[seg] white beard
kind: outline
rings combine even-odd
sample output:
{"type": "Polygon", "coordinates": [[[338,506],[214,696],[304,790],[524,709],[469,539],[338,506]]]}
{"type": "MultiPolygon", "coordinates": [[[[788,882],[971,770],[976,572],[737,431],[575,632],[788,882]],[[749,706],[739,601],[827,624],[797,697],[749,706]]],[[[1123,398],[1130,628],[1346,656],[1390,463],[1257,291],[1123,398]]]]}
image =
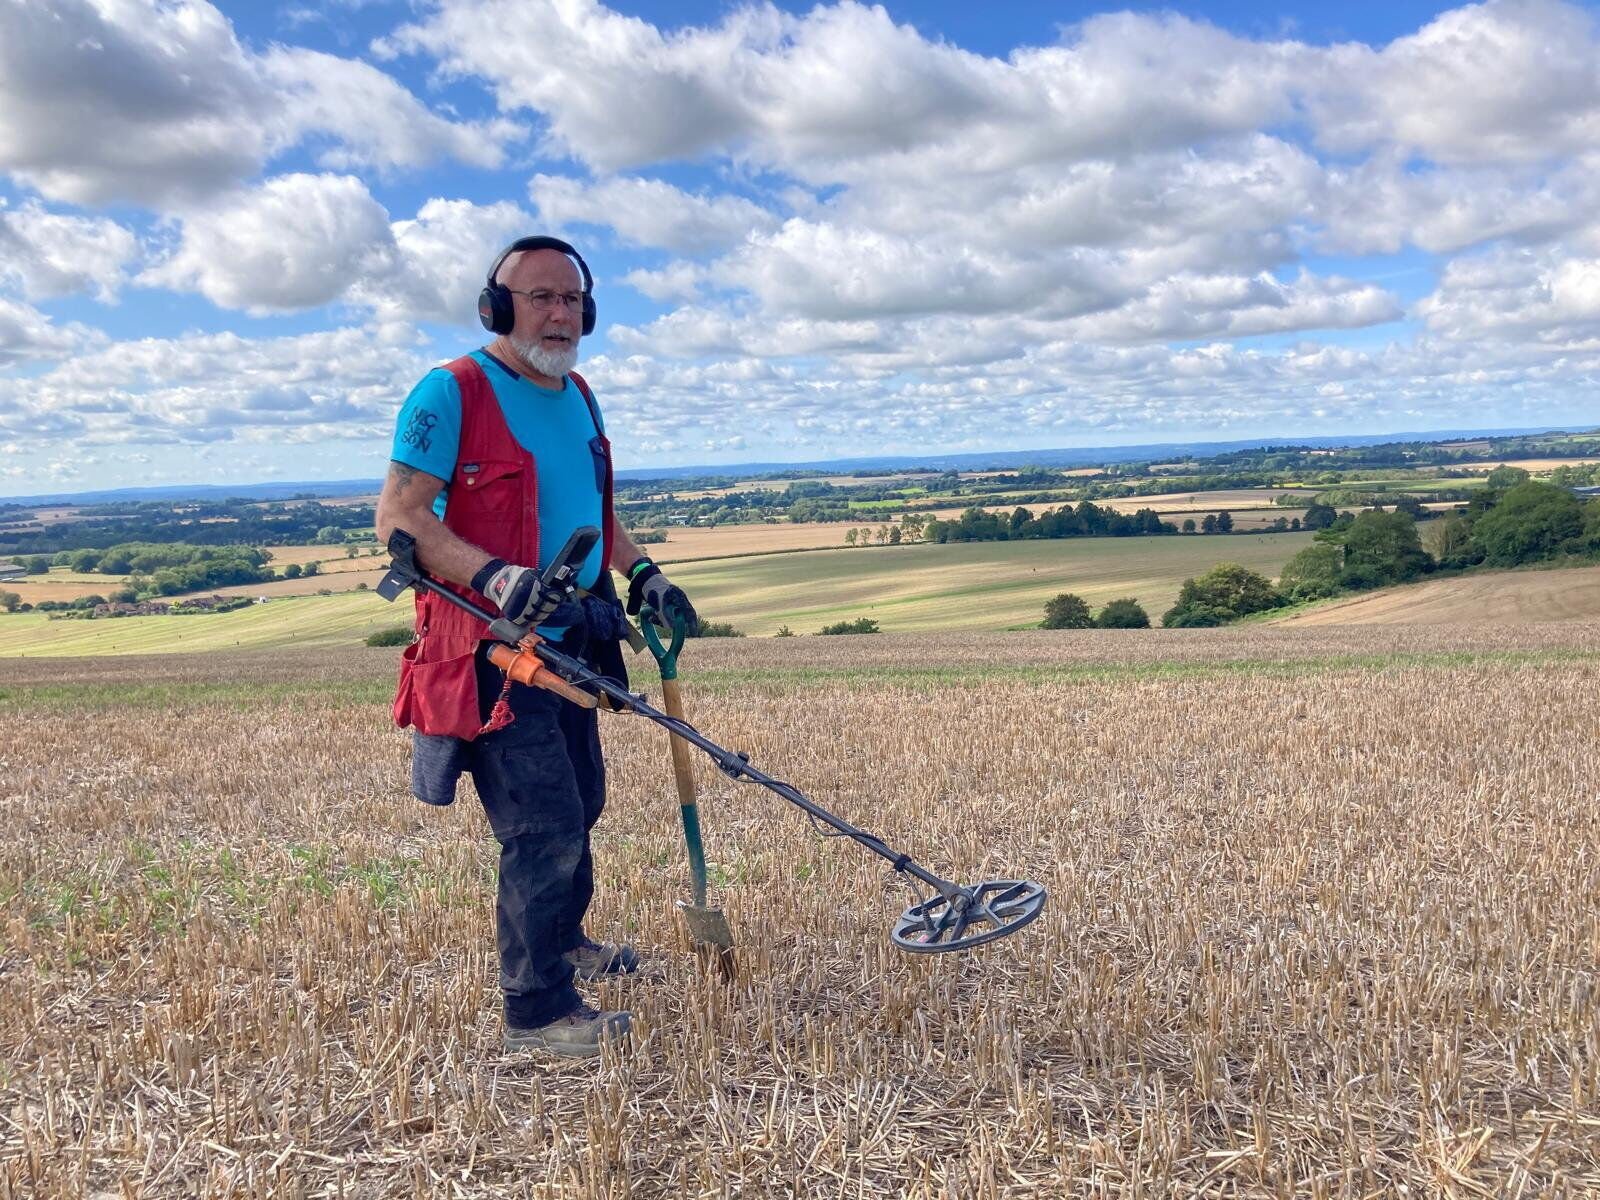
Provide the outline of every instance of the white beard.
{"type": "Polygon", "coordinates": [[[578,347],[575,341],[564,351],[552,351],[545,348],[539,340],[512,337],[511,343],[525,364],[534,373],[559,380],[574,368],[578,360],[578,347]]]}

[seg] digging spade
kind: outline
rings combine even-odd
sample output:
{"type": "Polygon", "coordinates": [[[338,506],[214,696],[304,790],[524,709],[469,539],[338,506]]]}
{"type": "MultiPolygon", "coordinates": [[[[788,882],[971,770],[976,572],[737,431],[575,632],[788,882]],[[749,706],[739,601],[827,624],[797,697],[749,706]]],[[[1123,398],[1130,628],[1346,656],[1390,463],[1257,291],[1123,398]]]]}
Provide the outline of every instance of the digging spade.
{"type": "MultiPolygon", "coordinates": [[[[677,902],[692,945],[704,961],[714,959],[723,978],[730,983],[737,977],[732,935],[724,912],[707,904],[707,873],[688,743],[669,728],[669,744],[692,878],[693,902],[677,902]]],[[[673,721],[686,723],[678,677],[677,660],[686,633],[681,613],[673,619],[670,641],[664,645],[657,628],[658,615],[647,605],[640,614],[643,636],[659,666],[665,712],[673,721]]]]}

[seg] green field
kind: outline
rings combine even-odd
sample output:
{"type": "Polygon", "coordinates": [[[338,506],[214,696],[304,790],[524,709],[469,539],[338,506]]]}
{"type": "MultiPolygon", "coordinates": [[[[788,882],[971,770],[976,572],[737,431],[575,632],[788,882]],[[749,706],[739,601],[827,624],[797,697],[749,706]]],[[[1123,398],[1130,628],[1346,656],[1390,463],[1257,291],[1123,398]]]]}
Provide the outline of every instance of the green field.
{"type": "Polygon", "coordinates": [[[908,632],[941,629],[1000,630],[1039,623],[1045,601],[1064,590],[1080,595],[1093,606],[1128,595],[1140,600],[1155,621],[1174,601],[1183,580],[1224,561],[1235,561],[1275,577],[1288,558],[1311,541],[1312,534],[1294,534],[1040,540],[828,550],[675,565],[670,574],[690,595],[703,617],[730,622],[745,634],[769,635],[785,624],[796,633],[812,633],[825,624],[869,615],[886,631],[908,632]]]}
{"type": "MultiPolygon", "coordinates": [[[[1062,591],[1074,591],[1095,606],[1126,595],[1140,599],[1155,620],[1173,602],[1183,579],[1231,559],[1273,576],[1311,534],[1210,537],[1113,538],[873,547],[764,555],[673,565],[671,572],[707,618],[731,622],[744,634],[771,635],[785,624],[797,633],[813,633],[826,623],[865,616],[874,617],[885,631],[996,630],[1037,625],[1046,599],[1062,591]]],[[[225,614],[135,617],[96,621],[54,620],[37,613],[0,616],[0,656],[168,653],[288,645],[351,645],[373,630],[411,619],[409,601],[391,607],[369,591],[326,596],[286,597],[225,614]]]]}
{"type": "Polygon", "coordinates": [[[226,613],[182,616],[147,616],[97,620],[50,620],[47,614],[29,613],[0,616],[0,656],[170,653],[278,646],[350,645],[375,629],[410,620],[410,602],[393,607],[368,591],[335,595],[283,598],[226,613]]]}

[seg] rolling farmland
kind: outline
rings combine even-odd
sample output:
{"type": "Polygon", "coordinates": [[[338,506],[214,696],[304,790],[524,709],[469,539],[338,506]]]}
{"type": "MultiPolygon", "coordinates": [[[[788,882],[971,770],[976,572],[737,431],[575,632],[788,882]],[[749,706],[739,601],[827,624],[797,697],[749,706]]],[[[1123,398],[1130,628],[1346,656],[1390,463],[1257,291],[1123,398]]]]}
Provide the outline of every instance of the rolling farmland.
{"type": "Polygon", "coordinates": [[[492,924],[494,848],[469,788],[452,809],[427,809],[406,796],[407,738],[386,722],[394,651],[305,649],[85,663],[0,661],[0,801],[16,834],[0,844],[0,1062],[0,1195],[617,1196],[1585,1196],[1600,1190],[1600,979],[1600,763],[1591,736],[1600,669],[1600,622],[1564,626],[1032,633],[694,643],[683,665],[690,715],[706,731],[953,877],[1026,873],[1052,890],[1045,916],[1015,937],[959,958],[915,958],[887,946],[887,927],[907,898],[878,860],[816,833],[783,801],[699,767],[715,890],[740,942],[740,976],[731,988],[703,976],[672,921],[686,879],[662,734],[630,717],[605,717],[612,801],[596,835],[599,885],[591,932],[628,937],[652,956],[654,977],[607,984],[598,996],[638,1015],[632,1051],[585,1064],[500,1051],[492,924]],[[1427,721],[1395,718],[1428,697],[1427,721]]]}
{"type": "MultiPolygon", "coordinates": [[[[1155,616],[1174,599],[1183,580],[1226,558],[1274,574],[1310,534],[1208,537],[1113,538],[836,549],[683,563],[671,568],[672,578],[689,590],[702,614],[754,635],[774,634],[784,623],[805,634],[833,621],[871,615],[887,630],[973,629],[994,630],[1038,624],[1045,601],[1060,591],[1076,591],[1095,605],[1123,596],[1138,596],[1155,616]]],[[[0,615],[0,656],[157,653],[304,644],[351,644],[376,628],[410,620],[410,602],[392,608],[369,591],[291,598],[293,593],[338,586],[337,579],[376,581],[377,573],[351,573],[217,590],[251,595],[289,593],[266,604],[214,615],[139,616],[97,621],[49,621],[45,614],[0,615]]]]}
{"type": "Polygon", "coordinates": [[[103,620],[49,620],[47,614],[33,613],[0,616],[0,656],[183,653],[257,647],[317,645],[352,645],[370,632],[409,618],[409,603],[401,613],[368,591],[278,600],[225,613],[182,616],[140,616],[103,620]]]}
{"type": "Polygon", "coordinates": [[[1310,534],[1234,535],[1230,536],[1071,539],[843,549],[679,565],[671,575],[685,587],[702,613],[753,634],[769,634],[786,624],[798,633],[811,632],[829,622],[865,616],[876,618],[885,630],[995,629],[1038,624],[1045,600],[1062,591],[1076,592],[1093,606],[1124,596],[1136,597],[1156,616],[1174,601],[1183,579],[1203,572],[1221,561],[1235,561],[1272,575],[1311,538],[1310,534]]]}

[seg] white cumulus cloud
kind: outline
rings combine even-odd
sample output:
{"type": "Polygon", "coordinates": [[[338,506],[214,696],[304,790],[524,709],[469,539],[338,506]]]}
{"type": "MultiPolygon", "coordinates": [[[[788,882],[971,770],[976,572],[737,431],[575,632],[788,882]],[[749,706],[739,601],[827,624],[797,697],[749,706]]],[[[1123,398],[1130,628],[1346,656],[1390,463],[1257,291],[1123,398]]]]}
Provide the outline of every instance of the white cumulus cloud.
{"type": "Polygon", "coordinates": [[[141,282],[196,290],[219,305],[259,314],[317,306],[341,298],[352,283],[380,269],[392,259],[395,247],[386,211],[354,176],[291,174],[270,179],[258,187],[183,218],[181,244],[169,259],[145,272],[141,282]]]}
{"type": "Polygon", "coordinates": [[[113,220],[51,212],[35,202],[13,209],[0,208],[0,278],[30,299],[62,297],[76,292],[91,291],[101,300],[113,300],[124,279],[125,269],[140,251],[134,234],[113,220]]]}
{"type": "Polygon", "coordinates": [[[705,254],[735,246],[754,233],[770,230],[779,223],[776,215],[739,195],[709,196],[691,194],[659,180],[621,177],[588,183],[570,177],[540,174],[531,181],[528,191],[543,221],[554,228],[574,223],[611,227],[625,243],[691,255],[705,254]]]}
{"type": "Polygon", "coordinates": [[[52,199],[93,205],[122,200],[163,208],[217,195],[250,179],[272,156],[312,138],[328,140],[321,153],[328,164],[402,168],[448,156],[492,166],[516,128],[505,119],[484,125],[450,121],[431,112],[399,85],[371,65],[302,49],[275,49],[259,56],[242,46],[229,21],[205,0],[52,0],[48,3],[9,1],[0,5],[0,167],[52,199]]]}

